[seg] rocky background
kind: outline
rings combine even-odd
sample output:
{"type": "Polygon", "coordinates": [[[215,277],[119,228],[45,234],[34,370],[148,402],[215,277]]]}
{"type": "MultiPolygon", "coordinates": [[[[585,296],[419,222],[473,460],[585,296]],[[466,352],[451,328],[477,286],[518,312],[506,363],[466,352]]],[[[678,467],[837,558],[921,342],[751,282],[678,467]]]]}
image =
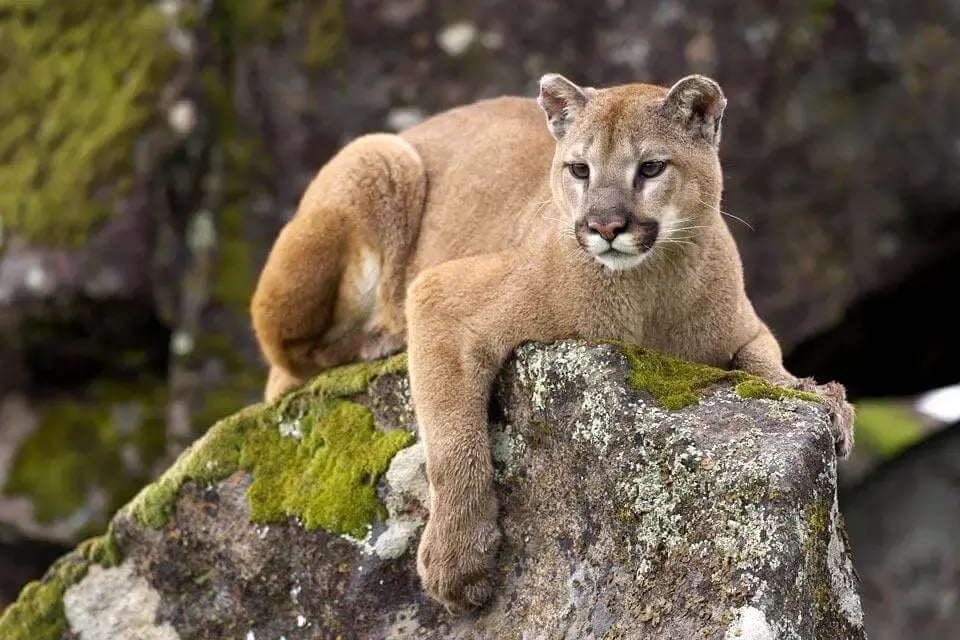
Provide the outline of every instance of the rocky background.
{"type": "Polygon", "coordinates": [[[9,599],[64,549],[104,527],[112,514],[214,421],[258,399],[265,371],[250,336],[246,302],[267,249],[317,167],[347,140],[363,132],[402,128],[439,109],[504,92],[534,96],[539,75],[554,70],[593,86],[639,80],[668,84],[691,71],[711,74],[730,99],[724,123],[725,212],[742,250],[751,297],[780,338],[794,372],[842,380],[861,408],[858,459],[846,469],[852,490],[839,501],[850,522],[854,553],[871,559],[863,590],[868,630],[881,639],[894,622],[870,628],[871,612],[898,619],[917,606],[934,622],[946,620],[960,608],[960,551],[946,524],[960,522],[959,505],[939,486],[949,486],[958,430],[944,431],[933,444],[907,449],[927,428],[900,399],[956,380],[960,338],[945,302],[956,288],[956,259],[960,254],[960,15],[945,2],[888,0],[571,2],[396,0],[161,0],[0,0],[0,600],[9,599]],[[907,500],[923,525],[913,543],[882,514],[900,514],[907,500]],[[900,454],[870,477],[877,461],[900,454]]]}

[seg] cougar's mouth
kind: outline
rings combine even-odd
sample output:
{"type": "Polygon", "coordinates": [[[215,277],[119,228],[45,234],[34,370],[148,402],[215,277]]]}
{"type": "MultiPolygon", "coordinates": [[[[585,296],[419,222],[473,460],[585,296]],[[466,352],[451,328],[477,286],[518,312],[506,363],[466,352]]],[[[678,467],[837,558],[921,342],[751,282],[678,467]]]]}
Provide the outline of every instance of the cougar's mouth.
{"type": "Polygon", "coordinates": [[[625,252],[612,248],[600,254],[594,254],[595,259],[609,269],[613,271],[624,271],[637,266],[646,258],[647,251],[637,252],[625,252]]]}
{"type": "Polygon", "coordinates": [[[579,243],[584,251],[606,267],[614,271],[623,271],[637,266],[645,257],[652,247],[655,238],[644,237],[642,242],[632,233],[626,233],[618,235],[610,242],[596,234],[591,233],[578,236],[579,243]]]}

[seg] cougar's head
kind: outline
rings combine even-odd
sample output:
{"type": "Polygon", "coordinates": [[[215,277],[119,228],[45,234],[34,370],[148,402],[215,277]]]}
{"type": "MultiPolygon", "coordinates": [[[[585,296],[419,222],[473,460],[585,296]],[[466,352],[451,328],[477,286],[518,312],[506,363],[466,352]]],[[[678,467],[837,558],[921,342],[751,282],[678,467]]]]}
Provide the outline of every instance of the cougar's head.
{"type": "Polygon", "coordinates": [[[726,100],[717,82],[702,76],[685,77],[669,89],[653,85],[635,84],[603,89],[583,88],[555,73],[541,78],[539,102],[547,117],[547,124],[557,143],[551,174],[551,185],[555,202],[571,217],[579,246],[611,270],[625,270],[638,266],[657,245],[683,247],[704,224],[707,216],[717,216],[722,182],[717,150],[720,138],[720,123],[726,100]]]}

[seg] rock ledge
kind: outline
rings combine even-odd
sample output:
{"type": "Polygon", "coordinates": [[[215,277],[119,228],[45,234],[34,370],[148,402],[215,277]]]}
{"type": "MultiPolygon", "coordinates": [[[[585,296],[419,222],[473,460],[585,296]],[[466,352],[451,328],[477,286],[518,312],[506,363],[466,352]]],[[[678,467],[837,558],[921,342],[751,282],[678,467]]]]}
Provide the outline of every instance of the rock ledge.
{"type": "Polygon", "coordinates": [[[505,539],[499,563],[501,589],[495,602],[477,615],[453,617],[421,593],[412,555],[426,515],[422,446],[411,435],[414,426],[403,357],[333,370],[271,406],[255,405],[215,425],[162,477],[117,514],[108,532],[60,560],[40,583],[30,584],[0,619],[0,636],[13,639],[130,637],[147,638],[554,638],[857,639],[865,637],[856,579],[837,506],[834,447],[824,408],[818,402],[701,366],[683,363],[632,347],[565,342],[523,346],[503,370],[492,404],[491,431],[505,539]]]}

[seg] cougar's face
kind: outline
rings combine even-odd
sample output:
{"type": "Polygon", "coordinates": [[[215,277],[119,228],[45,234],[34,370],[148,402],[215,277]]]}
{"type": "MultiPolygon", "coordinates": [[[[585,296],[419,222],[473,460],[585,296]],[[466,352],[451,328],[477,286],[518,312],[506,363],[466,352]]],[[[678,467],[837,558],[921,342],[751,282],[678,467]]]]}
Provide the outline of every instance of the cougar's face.
{"type": "Polygon", "coordinates": [[[692,136],[670,116],[667,89],[648,85],[631,85],[603,90],[579,89],[584,100],[578,108],[567,108],[560,122],[548,120],[558,142],[551,177],[555,201],[569,214],[577,241],[582,249],[612,271],[620,271],[634,268],[661,247],[681,248],[690,244],[703,223],[702,214],[718,207],[720,184],[716,145],[692,136]]]}

